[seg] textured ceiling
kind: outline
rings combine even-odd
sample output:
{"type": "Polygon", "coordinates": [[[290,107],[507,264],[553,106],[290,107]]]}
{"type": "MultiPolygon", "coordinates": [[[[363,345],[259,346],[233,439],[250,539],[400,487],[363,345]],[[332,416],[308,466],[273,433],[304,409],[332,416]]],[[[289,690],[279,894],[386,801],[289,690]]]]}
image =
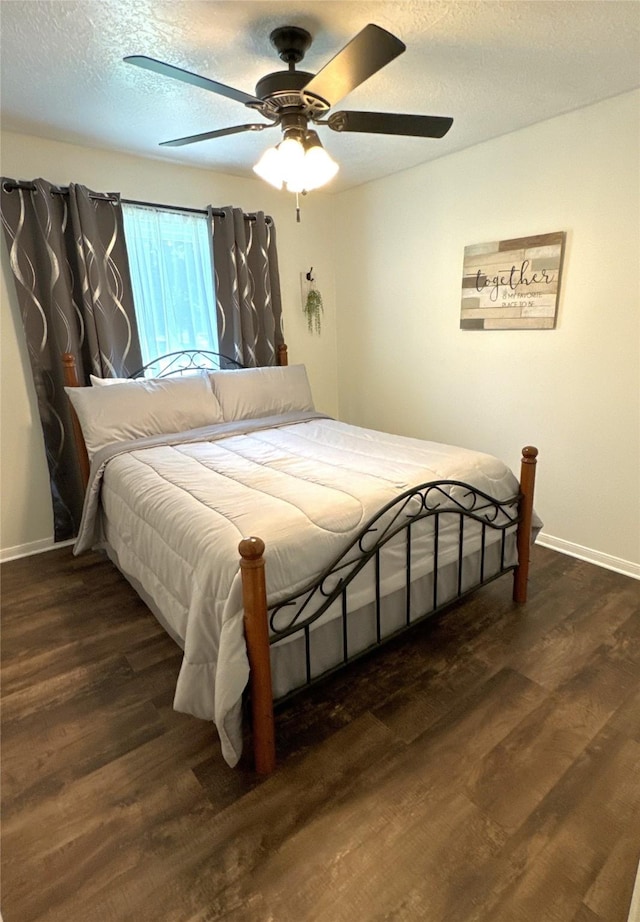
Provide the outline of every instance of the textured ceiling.
{"type": "Polygon", "coordinates": [[[280,138],[278,128],[266,133],[247,133],[173,149],[158,148],[160,141],[257,120],[242,104],[125,64],[122,56],[143,53],[251,93],[261,76],[284,67],[269,42],[269,32],[279,25],[299,25],[309,30],[315,39],[300,68],[315,73],[366,24],[373,21],[403,39],[408,50],[347,96],[336,108],[454,116],[454,126],[443,140],[334,133],[327,128],[319,129],[323,142],[342,168],[330,187],[337,192],[640,86],[640,4],[635,0],[426,0],[419,2],[216,2],[140,0],[1,0],[0,5],[1,49],[1,115],[3,128],[89,146],[113,149],[247,176],[262,151],[280,138]]]}

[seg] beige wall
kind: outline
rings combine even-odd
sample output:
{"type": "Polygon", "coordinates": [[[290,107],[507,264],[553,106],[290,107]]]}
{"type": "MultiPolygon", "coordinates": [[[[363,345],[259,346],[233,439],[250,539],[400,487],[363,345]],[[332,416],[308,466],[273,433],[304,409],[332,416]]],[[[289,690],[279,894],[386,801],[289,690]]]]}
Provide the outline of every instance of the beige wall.
{"type": "MultiPolygon", "coordinates": [[[[85,148],[3,131],[1,142],[1,172],[6,176],[29,179],[40,176],[59,184],[79,182],[99,191],[118,190],[124,197],[194,207],[234,204],[248,211],[261,209],[275,217],[282,287],[285,335],[289,348],[290,361],[306,363],[317,407],[334,415],[338,411],[332,238],[334,229],[332,197],[319,192],[304,198],[301,224],[295,223],[295,197],[277,192],[260,180],[244,179],[116,153],[85,148]],[[300,273],[312,267],[317,275],[325,309],[324,325],[321,337],[309,335],[301,308],[300,273]]],[[[0,246],[2,265],[0,320],[0,493],[0,552],[4,557],[49,545],[53,529],[43,444],[5,241],[0,246]]]]}
{"type": "Polygon", "coordinates": [[[350,422],[485,450],[518,465],[520,447],[534,443],[540,450],[537,506],[552,544],[615,565],[630,560],[640,576],[640,455],[639,136],[640,93],[634,92],[554,119],[356,189],[339,196],[340,236],[336,250],[339,390],[341,417],[350,422]],[[459,330],[462,258],[465,245],[560,230],[568,232],[557,329],[553,331],[480,332],[459,330]]]}

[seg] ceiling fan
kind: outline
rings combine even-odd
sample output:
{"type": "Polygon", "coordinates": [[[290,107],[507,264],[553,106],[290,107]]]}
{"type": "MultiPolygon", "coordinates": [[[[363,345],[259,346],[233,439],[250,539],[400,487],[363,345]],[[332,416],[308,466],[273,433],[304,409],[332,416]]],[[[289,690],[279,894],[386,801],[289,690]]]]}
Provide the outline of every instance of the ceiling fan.
{"type": "Polygon", "coordinates": [[[270,41],[289,69],[267,74],[258,81],[253,95],[183,69],[143,55],[126,56],[123,61],[162,75],[205,89],[243,104],[270,121],[244,124],[161,142],[161,146],[176,147],[247,131],[258,131],[279,126],[284,136],[279,145],[266,151],[254,169],[260,176],[280,189],[285,182],[289,191],[305,192],[325,184],[339,168],[324,150],[316,132],[308,124],[328,126],[332,131],[386,134],[430,138],[443,138],[454,120],[447,117],[358,111],[338,111],[325,116],[341,99],[404,51],[404,43],[384,29],[374,24],[368,24],[315,75],[295,68],[311,45],[312,37],[307,30],[294,26],[280,27],[271,32],[270,41]]]}

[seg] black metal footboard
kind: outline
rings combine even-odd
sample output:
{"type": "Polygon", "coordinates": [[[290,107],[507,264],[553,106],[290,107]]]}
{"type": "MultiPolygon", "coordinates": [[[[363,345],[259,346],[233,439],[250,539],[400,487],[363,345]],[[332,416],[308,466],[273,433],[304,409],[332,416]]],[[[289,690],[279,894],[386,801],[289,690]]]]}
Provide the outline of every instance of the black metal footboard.
{"type": "Polygon", "coordinates": [[[447,480],[421,484],[402,493],[374,515],[351,542],[312,584],[268,608],[271,647],[300,637],[305,649],[304,678],[296,687],[278,698],[279,704],[338,669],[364,655],[428,617],[447,608],[476,589],[515,569],[517,565],[516,531],[520,518],[520,494],[501,501],[465,483],[447,480]],[[363,597],[362,585],[366,567],[370,572],[365,593],[371,635],[365,645],[351,642],[350,620],[354,611],[348,595],[359,577],[358,596],[363,597]],[[339,631],[340,659],[317,673],[312,667],[313,643],[323,643],[321,626],[333,621],[333,631],[339,631]],[[384,624],[383,612],[385,601],[389,596],[389,585],[402,610],[390,630],[384,624]],[[418,582],[421,586],[418,611],[413,597],[418,582]],[[446,572],[446,592],[441,586],[446,572]],[[395,570],[390,575],[390,558],[395,570]]]}

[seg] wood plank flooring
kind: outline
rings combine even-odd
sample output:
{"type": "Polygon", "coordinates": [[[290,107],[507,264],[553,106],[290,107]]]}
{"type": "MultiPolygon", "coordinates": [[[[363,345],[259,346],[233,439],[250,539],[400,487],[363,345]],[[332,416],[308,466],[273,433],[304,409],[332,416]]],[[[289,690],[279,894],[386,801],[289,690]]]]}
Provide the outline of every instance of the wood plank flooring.
{"type": "Polygon", "coordinates": [[[462,604],[287,705],[277,716],[279,768],[268,780],[255,776],[246,757],[234,771],[223,763],[212,726],[171,710],[180,652],[111,564],[96,553],[75,558],[64,548],[2,566],[2,910],[4,922],[514,922],[626,922],[640,850],[640,583],[542,548],[534,550],[529,602],[522,608],[511,603],[509,579],[493,584],[462,604]]]}

